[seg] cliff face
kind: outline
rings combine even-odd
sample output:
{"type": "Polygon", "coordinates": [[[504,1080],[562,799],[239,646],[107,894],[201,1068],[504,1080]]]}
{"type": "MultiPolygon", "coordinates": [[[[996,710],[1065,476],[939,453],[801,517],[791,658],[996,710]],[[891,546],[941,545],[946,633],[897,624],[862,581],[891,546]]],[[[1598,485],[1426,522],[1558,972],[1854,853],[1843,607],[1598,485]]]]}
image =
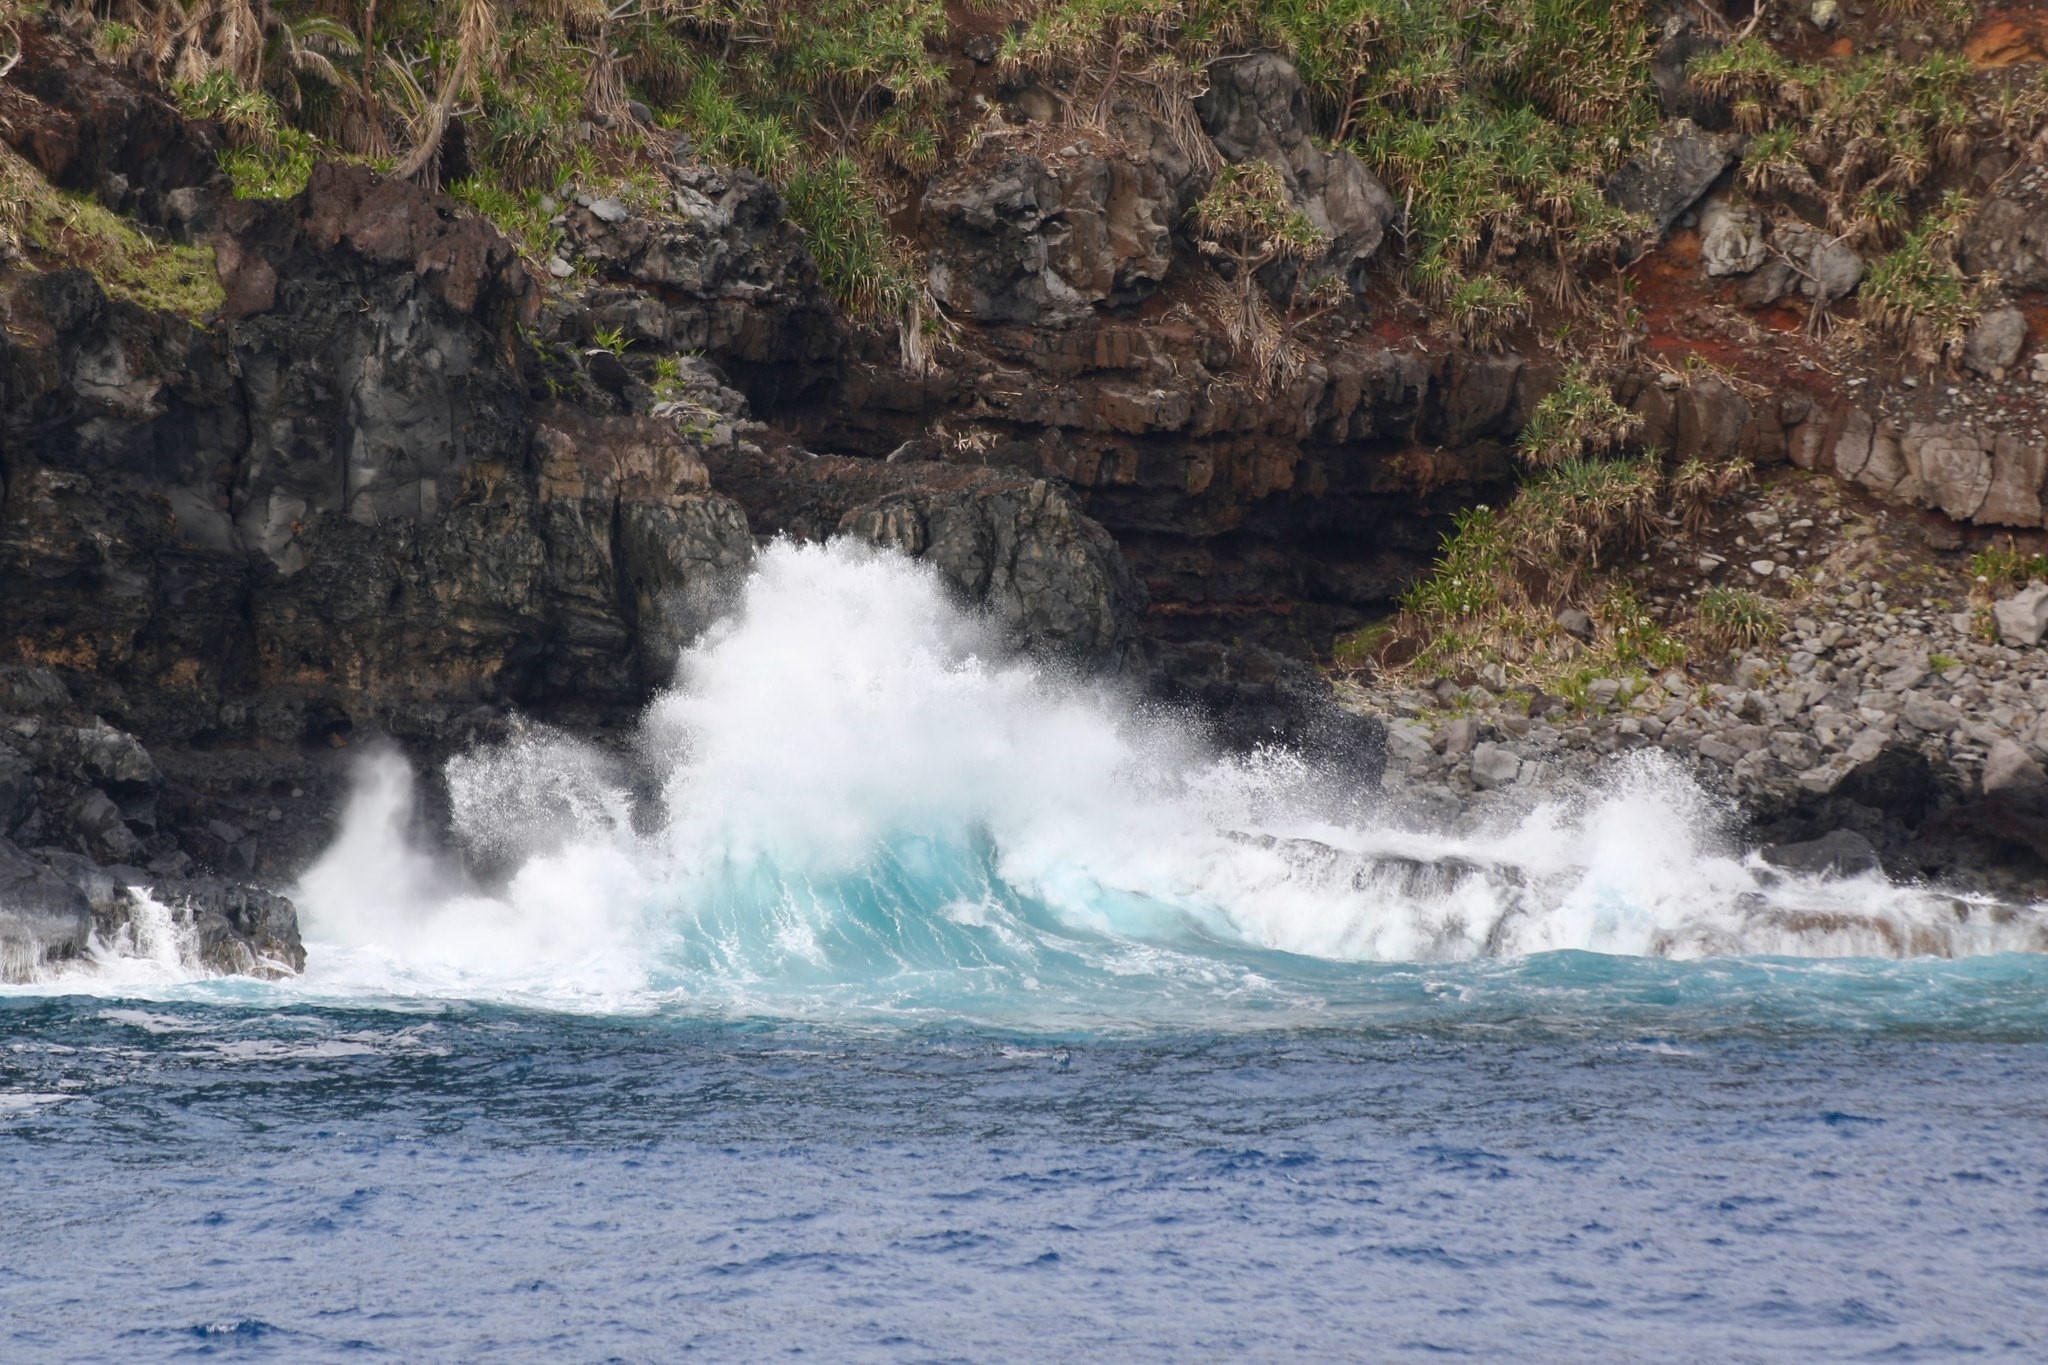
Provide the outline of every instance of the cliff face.
{"type": "MultiPolygon", "coordinates": [[[[1382,763],[1378,724],[1337,710],[1311,666],[1339,633],[1386,616],[1430,563],[1453,511],[1513,494],[1516,446],[1567,367],[1565,341],[1521,326],[1463,345],[1388,285],[1413,223],[1357,157],[1318,138],[1295,68],[1270,51],[1215,60],[1181,123],[1106,92],[1084,127],[1055,116],[1057,90],[972,76],[1001,107],[897,216],[925,252],[925,325],[882,329],[843,316],[775,188],[674,146],[627,193],[590,187],[555,205],[548,261],[524,262],[507,237],[451,200],[344,163],[322,163],[292,199],[237,200],[217,167],[225,136],[49,30],[24,26],[23,61],[0,87],[0,139],[59,219],[96,213],[140,244],[118,271],[86,227],[0,246],[0,853],[67,930],[14,935],[76,952],[81,912],[117,926],[120,898],[87,876],[93,862],[140,870],[225,926],[214,937],[290,964],[283,938],[211,873],[280,884],[326,839],[345,750],[382,736],[431,756],[498,732],[515,713],[593,731],[635,715],[762,537],[849,534],[924,558],[1014,641],[1207,709],[1227,743],[1283,739],[1325,748],[1371,786],[1382,763]],[[1289,254],[1235,247],[1195,207],[1225,182],[1260,187],[1312,246],[1289,254]],[[164,284],[170,257],[206,262],[205,279],[164,284]]],[[[1670,123],[1607,187],[1655,228],[1612,384],[1639,443],[1678,463],[1800,466],[1933,514],[1941,535],[2042,523],[2041,395],[2019,378],[2026,302],[1986,312],[1961,356],[1987,396],[1832,363],[1809,324],[1856,289],[1865,263],[1790,221],[1770,223],[1729,195],[1744,142],[1683,62],[1716,44],[1674,20],[1657,67],[1670,123]]],[[[1986,165],[1991,195],[1960,241],[1964,261],[2036,290],[2034,179],[1986,165]]]]}
{"type": "Polygon", "coordinates": [[[56,182],[98,187],[145,230],[212,249],[220,307],[198,317],[110,291],[92,271],[32,245],[0,274],[0,710],[0,846],[10,887],[0,933],[14,966],[122,930],[125,880],[147,880],[198,922],[216,965],[295,967],[303,955],[234,886],[198,880],[217,872],[278,884],[323,842],[336,804],[340,751],[381,736],[434,755],[495,731],[512,712],[595,730],[633,719],[761,536],[853,534],[926,558],[1025,646],[1125,674],[1142,671],[1138,591],[1111,538],[1056,483],[1007,471],[809,456],[749,419],[749,398],[770,409],[838,393],[848,339],[772,189],[752,176],[678,164],[665,203],[628,212],[610,201],[572,211],[583,286],[548,299],[498,231],[444,199],[352,167],[321,165],[303,194],[284,202],[233,201],[212,170],[211,133],[54,41],[40,37],[6,112],[10,143],[56,182]],[[596,330],[630,337],[634,354],[579,344],[596,330]]]}

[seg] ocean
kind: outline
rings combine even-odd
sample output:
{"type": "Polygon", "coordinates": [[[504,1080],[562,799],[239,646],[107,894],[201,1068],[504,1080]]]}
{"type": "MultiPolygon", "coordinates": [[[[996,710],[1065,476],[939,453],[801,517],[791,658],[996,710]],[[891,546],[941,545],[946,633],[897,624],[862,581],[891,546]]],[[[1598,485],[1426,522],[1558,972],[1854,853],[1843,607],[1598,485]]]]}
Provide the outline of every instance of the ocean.
{"type": "Polygon", "coordinates": [[[1664,760],[1619,761],[1603,788],[1532,803],[1503,825],[1456,832],[1407,827],[1299,754],[1209,755],[1184,720],[1002,652],[912,564],[846,548],[776,547],[643,720],[628,754],[537,727],[449,766],[450,840],[422,836],[415,775],[393,754],[369,756],[334,847],[294,890],[307,930],[307,973],[280,982],[203,976],[163,915],[79,965],[0,991],[0,1360],[757,1360],[1382,1359],[1412,1355],[1536,1361],[2044,1358],[2048,1353],[2048,930],[2043,911],[1882,883],[1781,877],[1733,846],[1729,813],[1664,760]]]}

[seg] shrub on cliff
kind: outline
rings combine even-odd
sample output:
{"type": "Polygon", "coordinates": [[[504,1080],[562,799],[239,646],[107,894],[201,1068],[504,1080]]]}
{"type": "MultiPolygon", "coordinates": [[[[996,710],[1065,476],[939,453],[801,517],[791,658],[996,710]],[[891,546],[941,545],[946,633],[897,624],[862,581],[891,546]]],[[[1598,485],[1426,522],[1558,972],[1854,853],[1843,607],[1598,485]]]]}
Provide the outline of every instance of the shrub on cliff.
{"type": "Polygon", "coordinates": [[[54,9],[83,27],[105,56],[153,75],[175,91],[191,115],[221,120],[232,142],[223,164],[244,196],[286,195],[301,187],[315,154],[346,154],[433,184],[447,178],[530,248],[546,241],[531,221],[541,195],[622,177],[650,156],[658,127],[689,135],[705,155],[755,168],[785,188],[793,216],[815,238],[825,284],[854,312],[889,312],[914,290],[915,263],[891,234],[882,209],[891,180],[930,170],[947,124],[945,71],[927,50],[945,25],[939,0],[469,0],[442,5],[370,0],[70,0],[54,9]]]}
{"type": "Polygon", "coordinates": [[[1510,0],[1488,5],[1452,0],[1042,0],[1022,6],[1030,18],[1004,43],[1003,60],[1010,69],[1059,79],[1071,109],[1097,116],[1117,98],[1139,99],[1172,122],[1195,68],[1224,53],[1268,47],[1289,53],[1333,142],[1355,149],[1405,205],[1402,245],[1411,279],[1431,303],[1448,308],[1453,334],[1482,346],[1527,315],[1524,287],[1497,274],[1507,264],[1550,263],[1549,286],[1561,303],[1575,302],[1575,275],[1612,254],[1636,224],[1604,200],[1600,184],[1656,121],[1644,5],[1638,0],[1510,0]]]}
{"type": "Polygon", "coordinates": [[[1768,601],[1746,590],[1712,590],[1686,618],[1666,621],[1616,569],[1670,523],[1660,511],[1662,500],[1714,502],[1740,486],[1734,470],[1682,465],[1668,478],[1658,455],[1648,453],[1624,458],[1569,457],[1531,476],[1511,502],[1499,509],[1481,507],[1456,515],[1432,568],[1405,593],[1397,618],[1339,644],[1339,659],[1355,667],[1364,639],[1380,663],[1425,675],[1458,676],[1499,669],[1501,681],[1565,694],[1592,678],[1666,669],[1681,664],[1691,643],[1719,653],[1776,636],[1780,617],[1768,601]]]}
{"type": "Polygon", "coordinates": [[[1585,364],[1575,363],[1567,367],[1557,386],[1538,402],[1518,439],[1517,450],[1527,464],[1539,469],[1552,468],[1587,455],[1605,455],[1615,451],[1641,431],[1642,418],[1616,401],[1606,383],[1596,378],[1585,364]]]}

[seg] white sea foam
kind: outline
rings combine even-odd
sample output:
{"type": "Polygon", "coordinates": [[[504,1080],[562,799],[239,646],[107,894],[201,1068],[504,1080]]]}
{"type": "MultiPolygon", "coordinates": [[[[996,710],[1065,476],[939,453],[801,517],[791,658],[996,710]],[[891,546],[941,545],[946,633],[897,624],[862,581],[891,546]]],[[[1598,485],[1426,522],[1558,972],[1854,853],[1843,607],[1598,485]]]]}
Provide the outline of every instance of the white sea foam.
{"type": "Polygon", "coordinates": [[[1729,814],[1654,754],[1618,762],[1600,792],[1539,805],[1512,827],[1465,837],[1395,826],[1354,808],[1348,784],[1283,751],[1219,759],[1182,726],[1100,688],[1005,656],[924,567],[844,543],[768,549],[731,614],[683,656],[675,685],[649,708],[632,753],[613,755],[538,727],[451,763],[446,773],[457,853],[429,853],[413,825],[414,777],[394,754],[367,759],[336,843],[296,888],[309,948],[306,993],[500,997],[603,1010],[676,1003],[740,1012],[850,999],[885,1010],[1101,989],[1211,996],[1313,995],[1316,962],[1459,960],[1570,949],[1628,955],[1946,956],[2044,948],[2043,919],[1871,879],[1828,883],[1776,878],[1733,852],[1721,832],[1729,814]]]}

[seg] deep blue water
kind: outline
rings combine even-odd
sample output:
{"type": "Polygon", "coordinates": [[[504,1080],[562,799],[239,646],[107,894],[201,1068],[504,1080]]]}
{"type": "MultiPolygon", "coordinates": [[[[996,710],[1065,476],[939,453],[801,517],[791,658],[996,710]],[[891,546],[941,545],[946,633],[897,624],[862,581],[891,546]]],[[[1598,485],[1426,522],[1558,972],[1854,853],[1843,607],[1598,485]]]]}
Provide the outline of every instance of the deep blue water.
{"type": "Polygon", "coordinates": [[[0,1360],[739,1360],[1350,1359],[1445,1356],[1541,1360],[2048,1359],[2048,976],[2037,957],[1945,963],[1671,963],[1562,954],[1515,964],[1333,971],[1328,1025],[1257,1027],[1219,1010],[1217,1027],[1024,1030],[958,1021],[892,1025],[546,1013],[455,1002],[341,1005],[244,988],[149,1001],[25,994],[0,997],[0,1360]]]}

